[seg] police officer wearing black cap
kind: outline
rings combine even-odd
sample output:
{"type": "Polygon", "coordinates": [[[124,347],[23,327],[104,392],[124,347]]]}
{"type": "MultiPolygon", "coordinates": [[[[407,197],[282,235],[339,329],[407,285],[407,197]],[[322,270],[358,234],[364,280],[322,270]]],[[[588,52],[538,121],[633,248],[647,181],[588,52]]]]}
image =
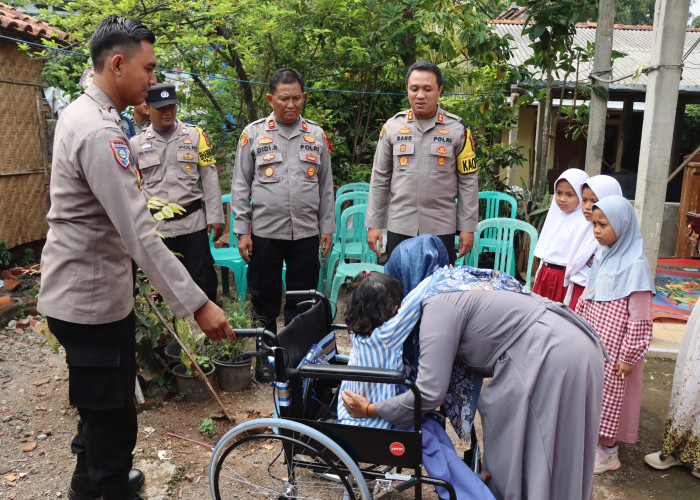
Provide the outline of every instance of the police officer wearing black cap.
{"type": "Polygon", "coordinates": [[[221,236],[224,222],[220,188],[215,162],[208,140],[202,128],[179,121],[176,117],[178,101],[174,84],[163,83],[152,86],[146,98],[152,123],[131,140],[132,148],[136,153],[142,178],[142,190],[147,199],[155,197],[167,203],[175,203],[185,208],[185,212],[157,222],[158,231],[166,237],[164,242],[172,251],[177,253],[193,279],[211,300],[215,301],[217,293],[217,278],[212,257],[209,248],[208,232],[212,230],[214,242],[221,236]]]}

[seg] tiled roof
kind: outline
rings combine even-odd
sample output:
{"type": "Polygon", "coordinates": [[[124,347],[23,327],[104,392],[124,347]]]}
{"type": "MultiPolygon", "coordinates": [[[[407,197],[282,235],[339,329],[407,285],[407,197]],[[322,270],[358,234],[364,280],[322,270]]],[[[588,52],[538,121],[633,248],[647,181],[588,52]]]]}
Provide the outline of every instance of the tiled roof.
{"type": "Polygon", "coordinates": [[[0,3],[0,32],[5,32],[8,36],[14,33],[20,38],[41,39],[56,39],[60,41],[67,41],[70,36],[66,33],[57,29],[46,23],[26,14],[20,10],[4,3],[0,3]]]}
{"type": "MultiPolygon", "coordinates": [[[[610,89],[627,90],[644,90],[647,83],[647,76],[643,73],[635,83],[630,76],[639,65],[650,62],[655,34],[651,26],[637,26],[615,25],[613,36],[613,49],[626,54],[625,56],[615,59],[613,63],[613,74],[604,78],[616,78],[627,77],[610,84],[610,89]]],[[[687,28],[685,37],[683,55],[690,51],[683,63],[682,77],[679,89],[683,91],[700,92],[700,28],[687,28]]],[[[491,22],[495,32],[501,36],[508,34],[512,36],[510,62],[515,65],[523,64],[532,55],[532,50],[529,46],[531,42],[528,36],[521,33],[525,24],[521,21],[497,20],[491,22]]],[[[576,24],[575,46],[586,47],[587,42],[595,44],[596,23],[589,22],[576,24]]],[[[579,67],[579,81],[587,81],[592,69],[592,61],[588,63],[581,63],[579,67]]],[[[538,79],[543,78],[536,68],[530,68],[538,79]]],[[[561,81],[564,77],[563,73],[555,76],[555,81],[561,81]]],[[[571,74],[568,79],[569,83],[574,80],[575,75],[571,74]]]]}

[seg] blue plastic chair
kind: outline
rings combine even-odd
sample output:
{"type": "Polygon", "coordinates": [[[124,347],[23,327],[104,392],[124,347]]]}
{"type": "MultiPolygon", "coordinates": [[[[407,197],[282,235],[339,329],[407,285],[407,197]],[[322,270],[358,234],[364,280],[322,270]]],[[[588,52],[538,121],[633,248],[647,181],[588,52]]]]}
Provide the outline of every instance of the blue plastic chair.
{"type": "MultiPolygon", "coordinates": [[[[530,288],[532,269],[534,258],[534,252],[538,237],[536,228],[528,223],[517,219],[503,218],[493,218],[479,222],[475,235],[474,248],[479,248],[482,240],[481,236],[491,231],[496,234],[493,240],[494,248],[494,269],[505,272],[513,276],[515,272],[515,258],[514,243],[516,231],[521,231],[528,234],[530,238],[525,287],[530,288]]],[[[479,252],[474,252],[471,265],[478,268],[479,252]]]]}
{"type": "Polygon", "coordinates": [[[240,301],[244,302],[246,297],[247,287],[247,264],[240,255],[238,248],[238,240],[233,230],[233,215],[230,208],[230,194],[222,195],[222,203],[224,206],[225,220],[228,216],[229,234],[229,247],[219,248],[215,248],[213,240],[213,231],[209,237],[209,243],[210,251],[216,266],[220,266],[220,270],[222,290],[224,295],[229,295],[229,283],[228,272],[222,268],[227,268],[233,271],[236,289],[240,301]]]}
{"type": "Polygon", "coordinates": [[[341,195],[350,192],[369,192],[369,183],[361,182],[356,182],[354,183],[349,183],[339,187],[335,193],[336,199],[341,195]]]}
{"type": "MultiPolygon", "coordinates": [[[[343,209],[343,205],[349,202],[354,206],[361,204],[366,206],[368,197],[368,192],[364,191],[352,191],[343,193],[337,196],[335,202],[335,215],[336,231],[333,236],[333,244],[331,249],[326,256],[325,266],[326,286],[326,296],[330,291],[332,278],[335,267],[339,260],[340,251],[339,238],[341,223],[341,216],[343,209]]],[[[363,228],[355,227],[352,232],[346,234],[346,241],[345,254],[347,259],[360,260],[363,241],[363,228]]]]}
{"type": "Polygon", "coordinates": [[[367,229],[364,224],[365,220],[366,205],[356,205],[345,209],[341,215],[341,222],[338,230],[339,234],[340,249],[338,265],[333,276],[330,294],[328,295],[331,302],[333,315],[335,315],[337,298],[341,287],[347,279],[351,279],[360,272],[366,270],[383,272],[383,266],[376,264],[376,254],[371,251],[366,241],[367,229]],[[359,262],[346,262],[347,255],[346,250],[348,243],[348,235],[354,233],[359,228],[362,237],[361,241],[362,243],[359,258],[359,262]]]}

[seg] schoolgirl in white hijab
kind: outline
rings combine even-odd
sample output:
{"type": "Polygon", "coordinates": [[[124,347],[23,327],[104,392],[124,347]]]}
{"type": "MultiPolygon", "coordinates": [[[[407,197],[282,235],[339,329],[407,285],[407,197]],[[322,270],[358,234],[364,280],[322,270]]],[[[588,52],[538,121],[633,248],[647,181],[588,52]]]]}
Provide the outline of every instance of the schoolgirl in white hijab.
{"type": "Polygon", "coordinates": [[[593,234],[592,217],[593,205],[606,197],[614,195],[622,196],[622,190],[617,180],[607,175],[597,175],[587,179],[581,187],[581,209],[585,219],[589,222],[588,230],[581,233],[579,238],[574,244],[574,250],[567,264],[564,279],[564,286],[568,288],[564,302],[574,309],[579,297],[586,285],[593,257],[599,245],[593,234]]]}
{"type": "Polygon", "coordinates": [[[590,226],[584,217],[581,208],[581,186],[588,179],[588,175],[582,169],[567,169],[554,183],[554,196],[535,249],[535,256],[541,260],[533,288],[533,292],[559,302],[564,300],[566,293],[563,282],[565,269],[574,250],[573,242],[578,241],[586,230],[590,230],[590,226]]]}

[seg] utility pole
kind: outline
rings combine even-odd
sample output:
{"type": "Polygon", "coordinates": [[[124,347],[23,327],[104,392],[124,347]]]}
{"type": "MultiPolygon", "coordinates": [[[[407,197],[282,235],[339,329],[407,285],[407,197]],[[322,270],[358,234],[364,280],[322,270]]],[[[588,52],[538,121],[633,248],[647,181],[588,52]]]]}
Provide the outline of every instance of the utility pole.
{"type": "MultiPolygon", "coordinates": [[[[608,89],[610,84],[606,82],[612,78],[611,61],[613,41],[614,21],[615,0],[600,0],[596,31],[593,67],[592,85],[608,89]]],[[[607,111],[607,100],[591,92],[591,98],[588,133],[586,151],[585,170],[591,176],[600,174],[603,157],[607,111]]]]}
{"type": "Polygon", "coordinates": [[[669,174],[681,68],[681,61],[688,17],[690,0],[657,0],[654,23],[654,36],[647,85],[635,201],[635,207],[644,242],[644,247],[652,272],[656,269],[667,185],[666,180],[669,174]]]}

